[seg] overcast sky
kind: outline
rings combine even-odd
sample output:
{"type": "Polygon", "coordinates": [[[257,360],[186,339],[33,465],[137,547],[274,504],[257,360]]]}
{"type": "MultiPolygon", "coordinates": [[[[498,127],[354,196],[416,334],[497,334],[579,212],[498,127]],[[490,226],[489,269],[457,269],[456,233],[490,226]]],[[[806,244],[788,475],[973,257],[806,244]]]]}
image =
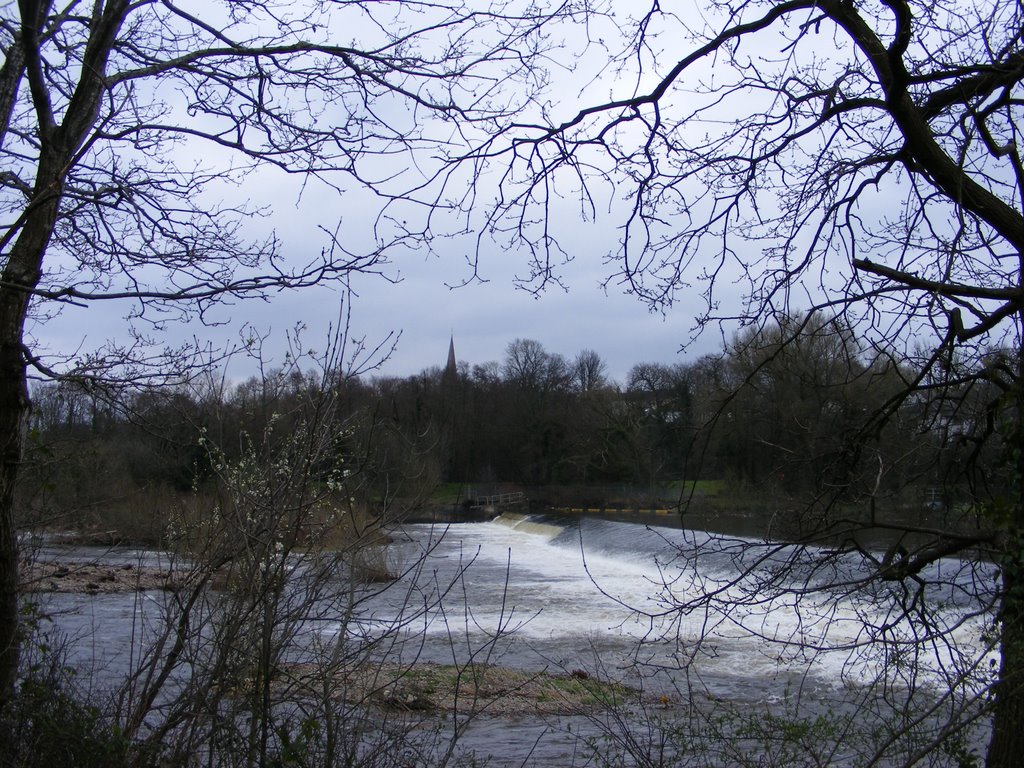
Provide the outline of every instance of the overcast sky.
{"type": "MultiPolygon", "coordinates": [[[[515,277],[526,269],[524,260],[516,254],[500,253],[496,248],[484,255],[479,274],[487,281],[453,288],[469,275],[463,253],[455,249],[430,256],[415,253],[395,256],[387,271],[393,282],[372,274],[354,276],[350,334],[374,346],[392,333],[401,333],[396,348],[378,373],[405,377],[446,362],[450,335],[454,337],[458,359],[471,365],[502,360],[507,343],[518,337],[539,340],[547,350],[571,358],[582,349],[595,349],[606,362],[610,377],[623,383],[630,368],[638,362],[678,362],[721,347],[722,338],[709,331],[682,355],[679,347],[690,338],[695,308],[682,302],[664,314],[649,312],[645,305],[615,286],[600,287],[610,270],[592,244],[593,236],[583,224],[574,261],[561,269],[566,290],[553,285],[536,296],[514,285],[515,277]]],[[[231,343],[245,323],[270,336],[265,347],[278,362],[286,348],[286,334],[304,324],[304,347],[323,351],[329,328],[336,327],[343,292],[337,288],[325,287],[278,293],[267,302],[241,302],[219,309],[215,318],[225,324],[217,328],[169,326],[168,341],[189,333],[221,343],[231,343]]],[[[33,329],[36,336],[52,349],[88,349],[112,338],[125,338],[127,331],[123,305],[96,303],[86,307],[66,309],[61,316],[33,329]]],[[[269,222],[274,223],[286,251],[318,248],[322,240],[308,225],[316,215],[302,204],[279,202],[269,222]]],[[[240,379],[255,370],[240,357],[229,371],[240,379]]]]}
{"type": "MultiPolygon", "coordinates": [[[[502,359],[506,345],[515,338],[532,338],[570,359],[582,349],[595,349],[607,363],[610,376],[621,383],[634,363],[655,361],[673,363],[721,348],[722,335],[711,329],[682,356],[679,348],[689,341],[698,302],[679,301],[666,314],[650,313],[645,305],[614,284],[602,289],[601,284],[615,269],[603,262],[620,237],[613,216],[604,216],[597,224],[580,222],[570,210],[560,214],[561,244],[573,261],[559,270],[566,289],[553,285],[538,296],[515,287],[515,278],[529,271],[524,255],[503,250],[500,244],[484,245],[479,272],[482,281],[452,289],[467,278],[465,243],[436,241],[433,254],[395,253],[386,271],[393,281],[363,274],[355,277],[350,332],[372,347],[392,333],[401,333],[396,348],[379,372],[402,377],[445,362],[450,335],[454,337],[458,359],[471,365],[502,359]]],[[[332,229],[340,223],[342,236],[358,239],[368,217],[359,195],[346,196],[301,179],[266,173],[251,174],[237,192],[238,197],[268,207],[268,215],[249,222],[254,240],[272,230],[279,236],[285,256],[300,262],[321,250],[325,241],[320,226],[332,229]]],[[[300,324],[307,326],[303,344],[322,350],[328,327],[337,320],[342,293],[337,288],[278,293],[269,302],[241,303],[221,309],[216,317],[223,327],[173,327],[167,332],[166,341],[189,334],[227,344],[245,323],[270,336],[265,348],[280,358],[285,348],[285,334],[300,324]]],[[[61,316],[32,326],[29,332],[49,351],[81,351],[127,335],[126,306],[99,302],[86,308],[68,307],[61,316]]],[[[594,95],[580,95],[575,84],[583,80],[583,64],[563,84],[555,83],[551,99],[567,115],[594,95]]],[[[622,83],[607,77],[594,83],[604,98],[622,83]]],[[[240,379],[252,372],[240,361],[231,372],[240,379]]],[[[594,66],[600,63],[602,51],[597,49],[594,66]]],[[[611,201],[616,191],[606,190],[611,201]]]]}
{"type": "MultiPolygon", "coordinates": [[[[679,354],[680,345],[688,339],[692,318],[681,305],[668,315],[652,314],[634,298],[613,289],[604,292],[599,285],[604,275],[600,264],[589,263],[585,254],[567,270],[567,292],[555,287],[536,297],[513,286],[507,264],[501,263],[486,271],[495,273],[489,282],[449,290],[443,284],[445,264],[414,264],[404,282],[393,286],[374,285],[368,280],[354,304],[354,324],[374,337],[395,326],[403,331],[400,344],[386,370],[398,374],[410,373],[430,365],[442,365],[447,353],[449,333],[454,335],[457,357],[472,364],[502,359],[507,342],[519,337],[539,340],[548,350],[571,358],[582,349],[595,349],[607,363],[611,377],[621,382],[632,365],[645,361],[676,362],[685,358],[679,354]]],[[[687,351],[687,357],[717,346],[718,340],[709,337],[687,351]]]]}

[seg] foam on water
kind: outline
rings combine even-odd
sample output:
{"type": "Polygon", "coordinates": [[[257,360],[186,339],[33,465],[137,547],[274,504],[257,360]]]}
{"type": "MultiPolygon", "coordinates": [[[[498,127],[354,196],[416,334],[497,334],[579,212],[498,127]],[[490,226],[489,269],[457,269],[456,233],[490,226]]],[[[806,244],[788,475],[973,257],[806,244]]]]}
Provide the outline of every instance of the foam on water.
{"type": "Polygon", "coordinates": [[[507,513],[496,517],[492,522],[497,525],[506,526],[520,532],[545,537],[550,541],[563,533],[565,529],[561,526],[540,522],[533,518],[523,515],[507,513]]]}
{"type": "MultiPolygon", "coordinates": [[[[332,603],[310,621],[301,642],[341,641],[397,661],[481,662],[521,668],[584,667],[598,658],[603,673],[633,675],[628,661],[636,658],[669,669],[643,684],[677,690],[696,678],[708,695],[758,704],[784,701],[792,682],[824,708],[840,708],[865,689],[837,690],[843,686],[871,682],[884,672],[890,692],[910,682],[899,677],[903,670],[926,670],[914,680],[916,696],[927,681],[942,691],[945,672],[960,671],[966,660],[983,668],[996,659],[980,645],[987,616],[977,597],[994,590],[993,568],[947,559],[933,564],[920,575],[945,585],[929,588],[928,601],[944,606],[928,629],[903,621],[905,632],[933,633],[934,643],[893,643],[896,614],[885,584],[867,580],[858,588],[842,590],[836,585],[868,574],[858,560],[822,556],[832,570],[818,573],[814,552],[795,565],[789,584],[807,587],[798,609],[791,595],[759,594],[733,582],[742,568],[770,569],[789,565],[793,549],[750,539],[723,539],[703,532],[632,525],[599,519],[504,516],[490,523],[441,526],[415,525],[394,533],[388,566],[402,577],[393,584],[364,585],[351,620],[342,623],[332,603]],[[682,611],[680,607],[711,590],[720,590],[721,611],[682,611]],[[920,653],[903,667],[903,654],[920,653]],[[887,632],[888,645],[871,641],[887,632]]],[[[159,631],[165,592],[133,594],[85,595],[53,593],[37,595],[60,629],[83,641],[69,660],[80,668],[92,667],[110,685],[117,685],[149,640],[148,625],[159,631]]],[[[526,765],[533,751],[505,721],[482,719],[477,740],[489,750],[526,765]]],[[[166,562],[164,554],[82,550],[82,558],[157,564],[166,562]]],[[[560,744],[571,754],[575,743],[554,741],[549,765],[561,765],[560,744]]],[[[548,723],[537,723],[537,734],[547,733],[548,723]]]]}
{"type": "MultiPolygon", "coordinates": [[[[713,550],[715,538],[701,532],[643,527],[600,520],[576,522],[505,515],[490,523],[451,526],[431,554],[427,570],[438,584],[458,575],[458,588],[450,591],[445,601],[406,629],[450,639],[453,617],[463,610],[470,616],[462,625],[468,633],[490,638],[513,629],[515,636],[545,648],[574,649],[581,654],[598,645],[622,658],[641,652],[657,663],[671,665],[694,656],[701,669],[716,674],[769,679],[783,670],[801,669],[833,685],[873,680],[893,660],[888,653],[878,655],[881,644],[871,641],[892,618],[892,606],[874,596],[812,589],[797,607],[791,596],[752,596],[732,582],[742,561],[741,548],[729,544],[757,542],[731,539],[721,553],[713,550]],[[742,606],[720,614],[678,609],[707,589],[720,589],[722,606],[732,603],[742,606]],[[703,572],[695,575],[683,568],[681,557],[700,550],[703,572]]],[[[978,657],[984,617],[964,618],[949,599],[950,643],[933,643],[916,662],[941,687],[944,671],[959,662],[959,651],[978,657]]],[[[768,567],[786,561],[786,548],[758,551],[768,567]]],[[[436,537],[438,530],[429,526],[409,526],[412,539],[436,537]]],[[[939,563],[933,567],[955,570],[956,563],[939,563]]],[[[898,639],[895,630],[889,629],[887,639],[898,639]]]]}
{"type": "MultiPolygon", "coordinates": [[[[769,696],[780,676],[808,674],[824,687],[873,681],[880,673],[901,675],[900,663],[915,654],[906,668],[925,672],[914,681],[942,688],[950,671],[958,673],[973,662],[980,671],[998,660],[983,647],[984,628],[989,618],[977,596],[995,587],[991,568],[949,559],[936,562],[920,575],[945,584],[930,589],[928,601],[943,606],[929,628],[900,620],[887,585],[874,582],[843,591],[836,584],[866,575],[858,559],[831,559],[831,571],[821,575],[813,569],[813,551],[793,578],[807,590],[797,605],[792,594],[763,594],[734,579],[742,567],[776,568],[786,564],[792,549],[749,539],[721,539],[702,532],[639,526],[599,519],[580,520],[506,515],[492,522],[441,527],[409,525],[389,549],[391,571],[404,574],[396,584],[369,586],[356,614],[344,623],[324,614],[309,626],[311,635],[360,643],[389,638],[408,638],[432,660],[466,659],[500,637],[507,666],[570,663],[600,655],[601,663],[615,668],[637,657],[665,667],[682,667],[723,682],[720,691],[769,696]],[[717,590],[719,603],[710,610],[683,610],[684,605],[717,590]],[[911,642],[931,632],[934,642],[911,642]]],[[[44,601],[61,616],[60,625],[73,636],[88,637],[95,646],[82,649],[102,665],[115,665],[130,657],[143,614],[159,617],[163,593],[107,596],[48,595],[44,601]]],[[[103,552],[105,559],[164,563],[161,553],[103,552]]]]}

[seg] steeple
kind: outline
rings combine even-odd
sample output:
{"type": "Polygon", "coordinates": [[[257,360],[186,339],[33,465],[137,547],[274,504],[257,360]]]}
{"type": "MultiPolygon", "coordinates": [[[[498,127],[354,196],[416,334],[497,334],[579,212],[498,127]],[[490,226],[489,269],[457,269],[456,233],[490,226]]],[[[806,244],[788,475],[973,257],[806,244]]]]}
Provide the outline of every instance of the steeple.
{"type": "Polygon", "coordinates": [[[445,377],[454,376],[457,374],[457,365],[454,344],[454,337],[453,333],[450,339],[450,343],[446,367],[444,373],[445,377]]]}

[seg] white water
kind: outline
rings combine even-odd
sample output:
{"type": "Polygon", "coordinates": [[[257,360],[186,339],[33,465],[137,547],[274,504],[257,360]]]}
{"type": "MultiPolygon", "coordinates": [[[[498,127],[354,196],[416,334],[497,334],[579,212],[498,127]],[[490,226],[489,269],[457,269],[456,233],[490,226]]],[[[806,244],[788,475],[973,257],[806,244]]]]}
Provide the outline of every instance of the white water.
{"type": "MultiPolygon", "coordinates": [[[[723,548],[706,534],[591,520],[580,523],[510,516],[487,523],[447,527],[408,526],[408,540],[396,549],[410,562],[424,556],[426,565],[416,581],[429,596],[451,587],[444,600],[403,630],[426,635],[430,657],[447,661],[477,651],[495,638],[507,636],[493,647],[501,663],[524,667],[555,665],[568,669],[595,666],[632,673],[669,668],[666,680],[676,683],[684,666],[715,696],[772,698],[782,681],[796,679],[825,690],[870,683],[883,674],[897,686],[913,673],[913,682],[941,690],[970,665],[988,666],[982,635],[987,614],[955,585],[974,573],[958,561],[942,561],[927,576],[950,581],[941,597],[950,605],[932,617],[940,638],[911,646],[909,641],[923,630],[909,620],[880,632],[897,617],[890,592],[842,591],[820,582],[796,603],[791,595],[748,594],[744,584],[733,584],[739,567],[753,558],[737,547],[755,542],[733,539],[723,548]],[[710,610],[679,612],[678,606],[715,587],[722,589],[722,600],[710,610]],[[915,650],[914,664],[906,669],[893,663],[895,650],[915,650]]],[[[376,604],[363,627],[371,634],[393,627],[402,601],[383,599],[376,604]]],[[[771,568],[787,555],[786,551],[758,550],[771,568]]],[[[859,576],[850,563],[841,564],[848,570],[832,575],[836,580],[859,576]]]]}
{"type": "MultiPolygon", "coordinates": [[[[975,566],[952,560],[940,561],[923,575],[946,583],[928,594],[946,605],[933,616],[939,639],[920,645],[914,664],[901,667],[891,645],[868,641],[895,618],[891,586],[842,591],[826,581],[865,575],[859,564],[839,558],[828,573],[816,572],[803,561],[787,585],[807,587],[798,613],[790,596],[744,592],[744,584],[732,583],[741,568],[763,558],[755,573],[779,566],[791,552],[744,539],[719,540],[704,533],[593,520],[508,517],[487,523],[448,526],[411,525],[397,532],[389,556],[403,577],[368,601],[354,622],[319,621],[309,627],[311,635],[362,640],[392,635],[410,641],[387,644],[397,658],[444,662],[473,660],[527,669],[583,669],[666,691],[755,705],[783,704],[796,688],[819,708],[842,707],[844,699],[881,675],[895,688],[915,686],[941,693],[949,679],[974,663],[984,670],[991,659],[980,640],[987,615],[976,597],[993,588],[992,566],[975,566]],[[714,610],[680,613],[678,606],[712,589],[722,589],[722,601],[714,610]],[[729,602],[741,605],[726,612],[729,602]]],[[[162,593],[50,596],[46,608],[55,612],[55,624],[78,641],[72,661],[110,679],[122,678],[145,639],[139,632],[149,611],[158,617],[162,593]]],[[[474,749],[506,755],[514,763],[550,728],[549,722],[520,721],[515,730],[484,720],[465,736],[474,749]]],[[[530,764],[562,765],[577,743],[572,732],[545,736],[543,751],[533,753],[530,764]]],[[[103,559],[138,563],[139,552],[105,553],[103,559]]],[[[903,622],[902,632],[922,631],[911,622],[903,622]]]]}

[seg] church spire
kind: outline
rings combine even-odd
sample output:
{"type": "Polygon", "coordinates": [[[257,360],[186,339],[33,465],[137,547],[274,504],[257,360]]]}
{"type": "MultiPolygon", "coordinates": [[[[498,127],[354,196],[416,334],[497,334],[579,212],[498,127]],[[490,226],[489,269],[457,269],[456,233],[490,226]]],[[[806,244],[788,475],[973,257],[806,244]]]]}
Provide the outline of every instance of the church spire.
{"type": "Polygon", "coordinates": [[[450,341],[447,363],[445,369],[445,376],[455,376],[457,372],[457,365],[454,344],[454,337],[452,333],[450,341]]]}

